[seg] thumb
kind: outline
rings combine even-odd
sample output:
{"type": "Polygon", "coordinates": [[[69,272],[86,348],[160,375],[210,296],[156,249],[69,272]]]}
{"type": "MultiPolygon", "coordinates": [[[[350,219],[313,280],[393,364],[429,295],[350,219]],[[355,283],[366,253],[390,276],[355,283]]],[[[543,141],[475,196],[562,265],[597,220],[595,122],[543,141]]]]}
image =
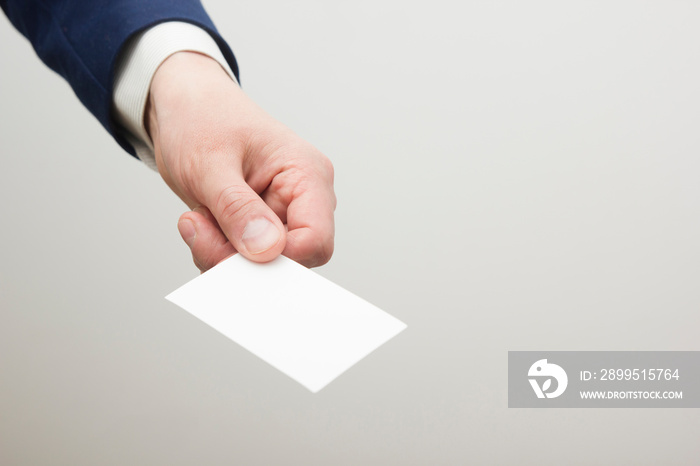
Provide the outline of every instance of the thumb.
{"type": "Polygon", "coordinates": [[[231,178],[227,178],[228,184],[212,183],[209,190],[210,195],[206,197],[213,200],[208,206],[222,230],[237,251],[247,258],[256,262],[268,262],[280,255],[286,245],[286,231],[280,219],[261,198],[257,193],[250,188],[243,178],[238,177],[231,182],[231,178]]]}

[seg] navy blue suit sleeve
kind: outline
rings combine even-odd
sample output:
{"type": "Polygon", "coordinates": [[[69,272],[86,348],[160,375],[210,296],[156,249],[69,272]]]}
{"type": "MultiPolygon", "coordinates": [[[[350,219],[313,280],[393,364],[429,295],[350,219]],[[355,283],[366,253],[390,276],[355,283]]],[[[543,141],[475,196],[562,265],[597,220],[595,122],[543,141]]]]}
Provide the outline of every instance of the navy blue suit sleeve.
{"type": "Polygon", "coordinates": [[[115,66],[122,48],[131,36],[145,29],[166,21],[181,21],[195,24],[208,32],[216,41],[234,73],[238,78],[238,69],[233,53],[218,33],[199,0],[0,0],[0,6],[13,24],[32,44],[36,52],[43,62],[67,80],[80,100],[126,151],[134,155],[134,150],[121,134],[112,116],[112,97],[115,66]]]}

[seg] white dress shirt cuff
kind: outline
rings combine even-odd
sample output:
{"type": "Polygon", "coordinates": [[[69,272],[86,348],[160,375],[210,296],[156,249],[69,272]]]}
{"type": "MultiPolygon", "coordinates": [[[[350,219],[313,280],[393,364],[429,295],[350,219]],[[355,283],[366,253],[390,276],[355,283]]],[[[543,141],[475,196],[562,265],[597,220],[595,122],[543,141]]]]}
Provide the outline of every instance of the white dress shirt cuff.
{"type": "Polygon", "coordinates": [[[128,41],[116,67],[113,101],[116,120],[126,131],[125,136],[135,149],[137,156],[148,166],[157,170],[152,142],[146,131],[144,123],[144,114],[152,80],[160,64],[173,54],[182,51],[192,51],[206,55],[217,61],[235,82],[235,77],[219,48],[211,36],[204,30],[191,24],[182,22],[168,22],[162,23],[136,35],[128,41]]]}

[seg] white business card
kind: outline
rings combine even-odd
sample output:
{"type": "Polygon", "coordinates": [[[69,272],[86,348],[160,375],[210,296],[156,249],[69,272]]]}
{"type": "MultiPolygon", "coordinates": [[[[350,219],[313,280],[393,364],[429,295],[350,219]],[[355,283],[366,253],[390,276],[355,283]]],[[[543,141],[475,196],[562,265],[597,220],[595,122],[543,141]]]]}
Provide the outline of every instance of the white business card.
{"type": "Polygon", "coordinates": [[[374,350],[406,328],[406,324],[312,271],[283,256],[264,264],[253,263],[237,253],[168,295],[166,299],[179,306],[315,393],[374,350]]]}

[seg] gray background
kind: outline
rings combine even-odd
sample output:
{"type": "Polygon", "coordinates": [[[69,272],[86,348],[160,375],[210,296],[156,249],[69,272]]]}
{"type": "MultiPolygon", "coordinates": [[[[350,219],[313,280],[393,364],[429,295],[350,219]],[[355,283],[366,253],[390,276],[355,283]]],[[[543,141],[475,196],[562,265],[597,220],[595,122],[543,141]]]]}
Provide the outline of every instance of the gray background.
{"type": "Polygon", "coordinates": [[[175,226],[184,207],[157,176],[122,152],[79,103],[67,85],[40,63],[25,40],[0,19],[0,128],[2,217],[0,240],[0,464],[339,464],[698,464],[700,419],[696,409],[584,410],[507,409],[507,350],[698,350],[700,255],[700,137],[700,5],[696,2],[470,2],[328,1],[270,2],[210,0],[204,3],[239,58],[245,89],[260,105],[329,155],[337,169],[337,248],[332,262],[318,272],[407,322],[410,327],[315,396],[162,298],[197,274],[175,226]]]}

